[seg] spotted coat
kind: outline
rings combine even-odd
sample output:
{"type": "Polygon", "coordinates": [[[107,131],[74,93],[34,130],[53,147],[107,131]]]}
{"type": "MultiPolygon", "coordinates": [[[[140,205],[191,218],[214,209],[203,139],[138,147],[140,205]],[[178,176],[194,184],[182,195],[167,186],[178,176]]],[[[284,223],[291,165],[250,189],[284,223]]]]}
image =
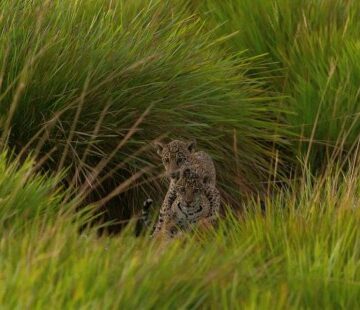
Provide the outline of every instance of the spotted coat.
{"type": "Polygon", "coordinates": [[[167,213],[160,218],[159,219],[162,225],[162,229],[154,234],[163,234],[167,237],[171,238],[178,234],[179,231],[186,231],[190,229],[201,222],[211,226],[214,222],[217,216],[220,203],[220,197],[219,193],[215,187],[204,182],[204,175],[200,165],[191,165],[187,164],[180,170],[179,180],[176,181],[175,186],[176,197],[167,213]],[[208,198],[208,191],[211,191],[212,203],[208,198]]]}
{"type": "Polygon", "coordinates": [[[158,220],[154,228],[153,233],[155,234],[161,230],[164,222],[164,217],[166,217],[177,197],[176,182],[179,178],[179,173],[181,168],[187,165],[196,165],[198,171],[203,177],[203,182],[208,185],[204,193],[210,204],[211,209],[215,210],[219,208],[220,204],[219,191],[215,188],[216,184],[216,173],[214,164],[210,156],[206,153],[202,151],[195,152],[195,148],[196,144],[195,141],[187,142],[178,140],[174,140],[167,144],[159,143],[161,142],[156,143],[157,152],[161,157],[166,173],[170,180],[170,184],[161,207],[158,220]]]}

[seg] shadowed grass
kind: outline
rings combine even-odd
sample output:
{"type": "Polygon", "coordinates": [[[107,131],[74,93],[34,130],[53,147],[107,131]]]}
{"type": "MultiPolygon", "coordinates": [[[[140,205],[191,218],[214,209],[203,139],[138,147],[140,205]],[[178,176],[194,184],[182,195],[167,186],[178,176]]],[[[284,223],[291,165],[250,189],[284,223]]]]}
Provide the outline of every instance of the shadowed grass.
{"type": "Polygon", "coordinates": [[[40,156],[56,148],[43,166],[56,171],[66,168],[68,172],[67,182],[82,192],[84,184],[93,189],[93,181],[103,180],[89,197],[89,201],[100,200],[112,193],[116,187],[141,171],[147,171],[132,183],[126,194],[118,195],[108,202],[126,215],[139,206],[139,197],[152,196],[155,200],[164,186],[159,180],[160,161],[148,143],[160,137],[197,139],[199,147],[211,153],[218,163],[219,179],[223,187],[224,198],[237,204],[241,195],[264,190],[263,182],[268,180],[275,154],[273,144],[281,143],[278,126],[273,126],[272,118],[277,108],[278,98],[270,97],[261,78],[249,78],[246,73],[260,62],[259,57],[247,57],[227,53],[220,44],[225,38],[216,36],[214,31],[205,29],[201,19],[189,13],[184,4],[155,0],[145,5],[143,1],[66,1],[2,1],[0,5],[1,16],[0,67],[1,134],[3,145],[8,144],[19,151],[31,140],[28,149],[36,149],[40,156]]]}

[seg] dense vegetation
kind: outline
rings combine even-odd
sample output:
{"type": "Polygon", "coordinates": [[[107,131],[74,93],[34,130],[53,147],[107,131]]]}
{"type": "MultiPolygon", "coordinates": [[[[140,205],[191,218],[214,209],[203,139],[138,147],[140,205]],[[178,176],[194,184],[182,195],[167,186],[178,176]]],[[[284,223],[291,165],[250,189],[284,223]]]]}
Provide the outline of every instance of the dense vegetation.
{"type": "Polygon", "coordinates": [[[267,210],[265,215],[257,203],[247,203],[245,212],[240,219],[230,214],[221,221],[217,230],[206,232],[200,231],[165,247],[146,238],[134,238],[132,226],[117,237],[97,237],[93,230],[78,234],[73,213],[65,212],[71,210],[71,205],[66,208],[61,204],[61,193],[53,193],[51,189],[55,183],[38,176],[29,176],[29,161],[17,170],[15,164],[7,165],[2,155],[0,181],[1,209],[0,266],[1,270],[0,295],[0,305],[9,308],[45,308],[50,305],[55,308],[124,308],[129,309],[178,308],[256,308],[267,309],[297,307],[306,308],[357,308],[359,304],[360,255],[359,240],[360,211],[359,206],[360,177],[359,162],[354,162],[348,174],[341,175],[335,165],[323,177],[315,179],[308,174],[301,184],[291,184],[291,190],[283,191],[267,201],[267,210]]]}
{"type": "Polygon", "coordinates": [[[0,2],[0,279],[0,305],[9,308],[39,308],[51,305],[58,308],[152,308],[156,307],[269,308],[279,307],[354,308],[358,306],[360,272],[358,243],[359,207],[360,57],[360,2],[353,0],[311,0],[151,1],[73,0],[40,1],[6,0],[0,2]],[[118,230],[141,205],[144,198],[150,196],[159,204],[166,188],[160,161],[151,145],[155,139],[196,138],[200,147],[215,158],[225,210],[217,231],[199,231],[165,247],[145,238],[134,239],[132,223],[115,237],[98,236],[94,227],[84,228],[94,210],[112,221],[91,222],[118,230]]]}
{"type": "MultiPolygon", "coordinates": [[[[269,86],[283,96],[282,107],[285,112],[285,123],[292,134],[286,137],[291,143],[295,155],[307,157],[314,164],[318,165],[329,156],[350,150],[357,140],[360,129],[359,115],[360,107],[359,93],[360,77],[360,53],[359,42],[360,24],[358,20],[360,6],[357,1],[341,1],[336,0],[324,1],[283,0],[271,1],[262,0],[222,1],[200,1],[202,14],[210,21],[212,26],[224,25],[217,30],[220,35],[233,35],[224,44],[233,51],[246,50],[245,56],[265,55],[270,77],[269,86]]],[[[256,70],[257,76],[269,76],[262,71],[256,70]]]]}

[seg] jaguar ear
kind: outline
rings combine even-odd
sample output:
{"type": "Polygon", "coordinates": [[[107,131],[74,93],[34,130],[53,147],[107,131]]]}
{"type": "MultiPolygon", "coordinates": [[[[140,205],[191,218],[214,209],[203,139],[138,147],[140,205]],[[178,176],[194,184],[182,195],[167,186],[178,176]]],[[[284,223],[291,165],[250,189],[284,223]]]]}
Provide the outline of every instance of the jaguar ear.
{"type": "Polygon", "coordinates": [[[196,142],[196,141],[194,138],[193,140],[187,143],[187,147],[190,153],[191,153],[195,152],[196,142]]]}
{"type": "Polygon", "coordinates": [[[157,155],[158,153],[161,157],[163,149],[165,146],[165,144],[161,142],[157,141],[156,140],[153,144],[157,152],[157,155]]]}

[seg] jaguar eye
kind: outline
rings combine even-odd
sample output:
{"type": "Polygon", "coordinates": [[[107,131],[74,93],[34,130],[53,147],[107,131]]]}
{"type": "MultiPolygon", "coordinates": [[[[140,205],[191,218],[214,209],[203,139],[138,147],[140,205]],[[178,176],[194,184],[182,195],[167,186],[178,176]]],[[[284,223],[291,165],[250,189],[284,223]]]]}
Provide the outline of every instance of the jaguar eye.
{"type": "Polygon", "coordinates": [[[183,163],[184,159],[182,158],[178,158],[177,161],[178,166],[179,165],[183,163]]]}

